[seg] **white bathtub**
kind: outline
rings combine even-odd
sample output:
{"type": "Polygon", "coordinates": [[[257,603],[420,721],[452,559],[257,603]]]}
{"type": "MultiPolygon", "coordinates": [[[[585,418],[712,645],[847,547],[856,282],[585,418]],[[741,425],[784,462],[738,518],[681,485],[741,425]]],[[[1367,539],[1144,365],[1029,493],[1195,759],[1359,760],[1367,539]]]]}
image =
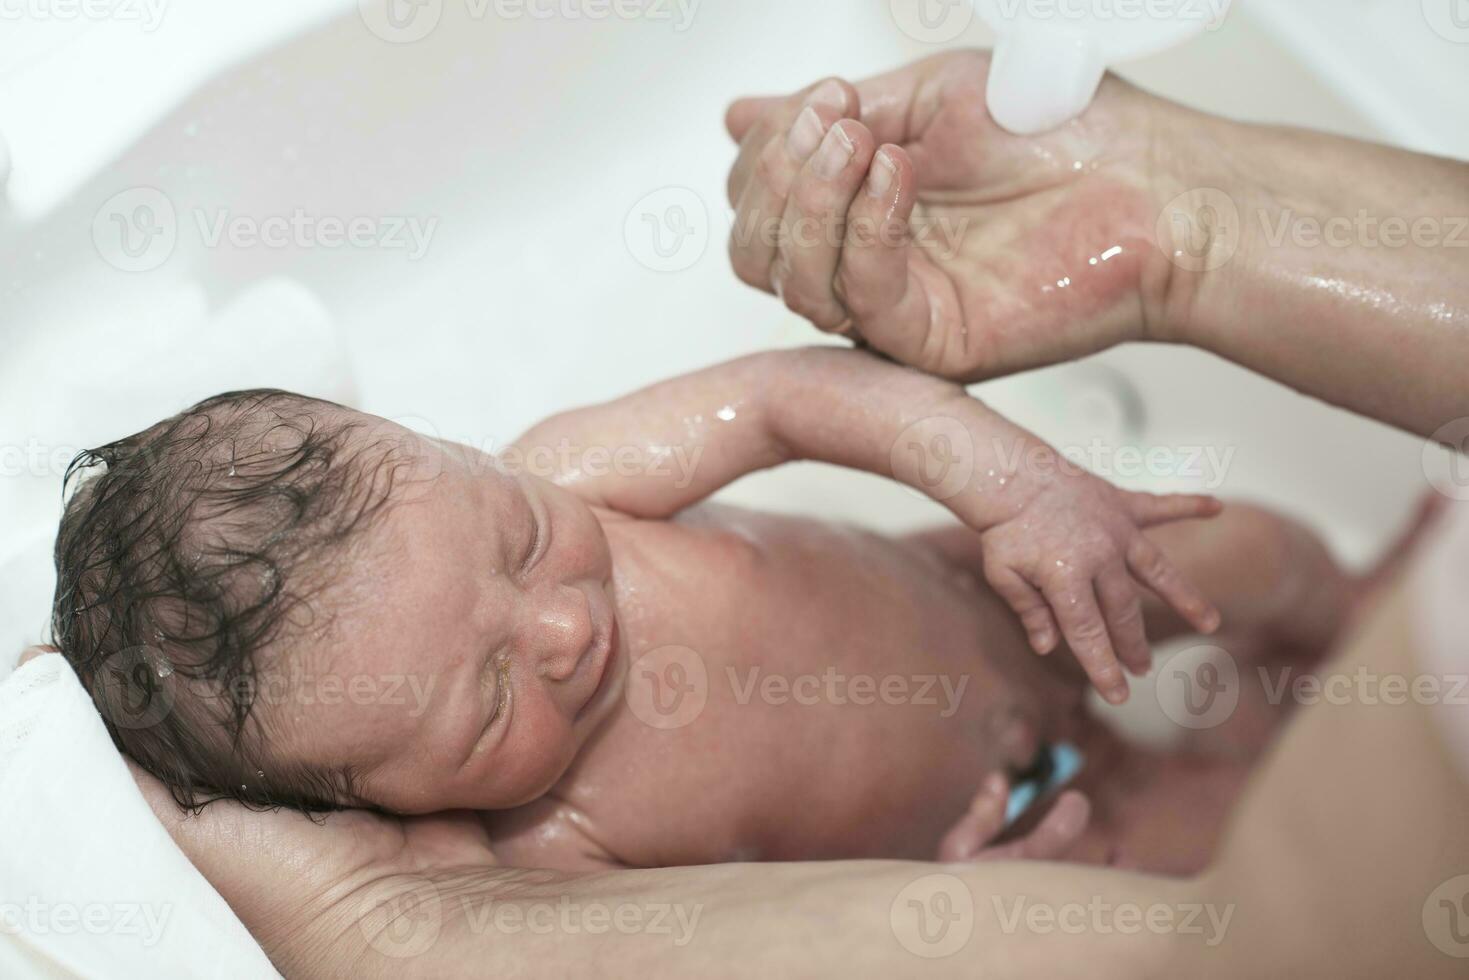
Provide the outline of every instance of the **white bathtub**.
{"type": "MultiPolygon", "coordinates": [[[[412,416],[447,436],[495,447],[544,414],[754,349],[811,342],[816,335],[771,299],[738,285],[725,262],[723,180],[733,152],[720,126],[724,104],[742,91],[792,88],[827,72],[860,77],[936,49],[899,31],[889,0],[702,0],[685,26],[676,3],[640,20],[473,16],[478,3],[426,0],[438,26],[416,43],[386,43],[349,0],[265,4],[236,32],[203,0],[174,0],[144,44],[112,22],[28,51],[0,74],[0,137],[15,118],[12,202],[0,222],[0,444],[12,448],[0,490],[0,551],[54,528],[60,461],[73,446],[128,432],[203,394],[236,342],[197,325],[269,276],[293,281],[288,326],[273,322],[270,304],[247,304],[274,351],[290,350],[279,334],[300,330],[303,365],[280,353],[244,372],[245,382],[310,385],[318,364],[335,358],[328,321],[341,331],[361,407],[390,416],[412,416]],[[427,254],[415,259],[409,249],[208,244],[206,227],[222,216],[254,223],[302,209],[311,219],[389,216],[433,226],[427,254]],[[177,216],[177,241],[158,267],[126,272],[105,262],[93,239],[108,228],[110,198],[141,186],[163,194],[177,216]],[[682,205],[692,251],[651,262],[680,271],[648,269],[648,225],[677,218],[682,205]],[[57,93],[57,114],[36,113],[37,78],[64,76],[68,57],[98,83],[57,93]],[[168,75],[172,51],[189,69],[168,75]]],[[[1212,446],[1228,467],[1118,480],[1137,487],[1194,487],[1277,502],[1317,522],[1351,558],[1367,557],[1426,484],[1421,441],[1314,403],[1199,352],[1133,346],[1081,363],[978,387],[979,394],[1057,443],[1086,446],[1092,439],[1178,450],[1212,446]]],[[[1465,126],[1443,122],[1443,75],[1386,70],[1364,54],[1391,29],[1398,63],[1431,65],[1469,50],[1431,32],[1413,4],[1352,3],[1352,20],[1311,27],[1312,13],[1342,7],[1318,1],[1280,7],[1242,0],[1223,28],[1188,47],[1124,69],[1142,84],[1204,107],[1254,119],[1299,123],[1463,154],[1465,126]]],[[[811,466],[744,480],[727,498],[897,528],[940,517],[935,507],[881,481],[811,466]]],[[[975,23],[951,44],[987,40],[975,23]]]]}
{"type": "MultiPolygon", "coordinates": [[[[775,302],[736,283],[723,256],[723,178],[733,154],[720,125],[726,101],[747,90],[794,88],[824,74],[867,75],[936,50],[897,28],[916,0],[701,0],[685,30],[675,14],[638,20],[470,16],[471,0],[421,0],[437,27],[415,43],[390,43],[372,32],[354,0],[256,0],[231,11],[219,0],[153,0],[165,5],[157,24],[0,17],[0,138],[13,149],[8,195],[0,201],[0,679],[23,643],[41,638],[50,592],[45,553],[58,513],[61,470],[74,449],[128,433],[225,386],[274,385],[307,389],[493,449],[545,414],[751,350],[812,342],[814,333],[775,302]],[[313,219],[394,218],[432,228],[428,249],[326,246],[323,227],[288,247],[206,241],[219,218],[253,225],[299,211],[313,219]],[[115,218],[164,227],[170,209],[174,231],[127,255],[115,218]],[[659,256],[649,232],[691,229],[681,251],[659,256]]],[[[1164,447],[1181,463],[1206,448],[1229,465],[1120,480],[1145,489],[1188,488],[1269,500],[1316,522],[1350,559],[1366,560],[1427,485],[1422,441],[1320,405],[1196,351],[1132,346],[1080,363],[980,386],[977,393],[1059,445],[1164,447]]],[[[1145,85],[1202,107],[1260,120],[1305,124],[1469,157],[1465,47],[1431,31],[1416,0],[1239,0],[1225,27],[1188,47],[1124,70],[1145,85]]],[[[801,465],[744,480],[726,498],[897,529],[944,517],[934,505],[874,478],[801,465]]],[[[130,896],[171,903],[185,884],[152,871],[130,896]]],[[[176,943],[178,962],[220,962],[223,939],[199,929],[182,938],[212,951],[203,961],[176,943]]],[[[97,861],[113,864],[126,848],[87,834],[97,861]]],[[[949,44],[985,43],[972,24],[949,44]]],[[[25,801],[13,815],[44,824],[25,801]]]]}

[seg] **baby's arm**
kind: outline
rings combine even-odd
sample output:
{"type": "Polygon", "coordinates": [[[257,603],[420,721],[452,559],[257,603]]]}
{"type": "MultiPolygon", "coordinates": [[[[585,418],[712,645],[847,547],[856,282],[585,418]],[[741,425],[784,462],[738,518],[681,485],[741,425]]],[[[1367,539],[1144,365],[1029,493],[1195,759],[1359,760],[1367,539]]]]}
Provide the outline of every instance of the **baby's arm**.
{"type": "Polygon", "coordinates": [[[1202,631],[1217,627],[1217,613],[1140,532],[1141,527],[1217,513],[1218,502],[1206,497],[1159,497],[1120,491],[1063,459],[1049,446],[986,408],[960,386],[849,349],[813,348],[754,355],[661,383],[607,404],[563,413],[536,426],[511,449],[514,461],[558,460],[553,479],[594,504],[644,518],[666,518],[752,471],[794,460],[816,460],[889,476],[931,496],[984,536],[986,579],[1020,616],[1037,651],[1047,653],[1064,637],[1099,690],[1114,703],[1126,699],[1126,683],[1116,656],[1141,673],[1150,661],[1135,578],[1154,590],[1202,631]]]}

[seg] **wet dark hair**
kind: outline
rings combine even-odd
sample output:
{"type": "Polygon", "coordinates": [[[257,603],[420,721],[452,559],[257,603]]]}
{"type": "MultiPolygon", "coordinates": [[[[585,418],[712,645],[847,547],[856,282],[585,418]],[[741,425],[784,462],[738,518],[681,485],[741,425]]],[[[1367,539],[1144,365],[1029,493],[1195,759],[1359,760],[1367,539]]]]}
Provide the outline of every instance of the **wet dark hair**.
{"type": "Polygon", "coordinates": [[[180,805],[196,808],[220,798],[316,812],[355,802],[355,774],[348,766],[321,770],[268,759],[257,701],[257,655],[269,646],[274,657],[324,634],[331,625],[318,600],[350,562],[361,557],[361,531],[385,509],[405,458],[392,441],[371,438],[371,420],[332,403],[271,389],[220,394],[132,436],[78,454],[66,471],[67,500],[54,552],[58,579],[52,618],[53,639],[90,693],[116,746],[169,786],[180,805]]]}

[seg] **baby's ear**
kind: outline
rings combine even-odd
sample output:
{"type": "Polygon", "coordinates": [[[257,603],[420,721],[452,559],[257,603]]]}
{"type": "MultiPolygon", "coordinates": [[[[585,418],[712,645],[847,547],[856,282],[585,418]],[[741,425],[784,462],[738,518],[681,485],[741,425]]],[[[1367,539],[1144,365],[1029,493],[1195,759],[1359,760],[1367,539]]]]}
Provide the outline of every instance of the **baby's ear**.
{"type": "Polygon", "coordinates": [[[32,659],[48,653],[60,653],[59,648],[51,645],[38,645],[26,649],[20,656],[17,666],[22,665],[32,659]]]}

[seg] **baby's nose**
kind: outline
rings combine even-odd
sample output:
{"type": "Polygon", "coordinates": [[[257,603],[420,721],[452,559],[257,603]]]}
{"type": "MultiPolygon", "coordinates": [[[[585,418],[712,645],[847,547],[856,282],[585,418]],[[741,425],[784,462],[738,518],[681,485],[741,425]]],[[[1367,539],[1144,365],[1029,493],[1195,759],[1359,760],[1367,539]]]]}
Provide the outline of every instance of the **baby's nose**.
{"type": "Polygon", "coordinates": [[[563,681],[571,677],[592,641],[593,628],[588,597],[581,590],[562,584],[536,604],[533,620],[529,625],[529,650],[535,658],[538,672],[554,681],[563,681]]]}

